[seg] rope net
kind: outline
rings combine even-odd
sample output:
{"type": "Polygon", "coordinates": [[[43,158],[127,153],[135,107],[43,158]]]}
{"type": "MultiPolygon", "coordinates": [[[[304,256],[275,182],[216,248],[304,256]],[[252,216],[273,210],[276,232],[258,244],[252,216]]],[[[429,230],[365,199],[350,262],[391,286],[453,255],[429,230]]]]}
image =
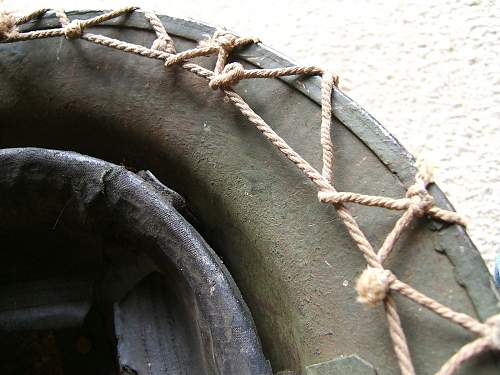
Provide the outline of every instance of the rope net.
{"type": "Polygon", "coordinates": [[[485,351],[500,350],[500,314],[493,316],[483,323],[468,315],[452,310],[400,280],[388,269],[384,268],[384,262],[391,253],[401,235],[414,219],[425,216],[452,224],[465,225],[465,220],[459,214],[437,207],[427,188],[433,181],[432,171],[422,162],[417,162],[417,171],[414,184],[409,187],[405,197],[398,199],[337,191],[334,186],[333,167],[334,163],[331,130],[332,109],[331,102],[333,87],[338,85],[338,77],[330,71],[316,66],[296,66],[273,69],[245,69],[240,63],[227,63],[230,53],[236,48],[259,42],[256,38],[238,37],[224,30],[217,30],[211,38],[202,41],[194,48],[180,52],[176,51],[174,43],[161,21],[154,13],[147,11],[143,13],[157,36],[150,48],[87,32],[86,28],[97,25],[117,17],[137,11],[138,7],[125,7],[85,20],[70,20],[64,11],[56,9],[55,13],[61,24],[58,28],[20,32],[18,26],[44,16],[50,9],[41,9],[17,19],[12,14],[0,11],[0,41],[5,43],[56,37],[64,37],[69,40],[77,38],[118,50],[162,61],[166,68],[176,65],[206,80],[210,88],[221,90],[229,101],[275,146],[317,187],[319,202],[333,205],[351,237],[366,260],[367,266],[357,281],[358,301],[371,306],[383,304],[394,349],[402,375],[414,375],[415,371],[395,301],[392,294],[397,293],[473,333],[478,338],[459,349],[439,370],[435,375],[452,375],[466,361],[485,351]],[[240,81],[246,79],[283,77],[292,75],[321,76],[321,140],[323,165],[321,173],[314,168],[285,142],[245,101],[233,88],[240,81]],[[391,210],[399,210],[403,212],[379,249],[374,249],[352,215],[346,203],[381,207],[391,210]],[[192,58],[217,54],[217,60],[213,71],[188,61],[192,58]]]}

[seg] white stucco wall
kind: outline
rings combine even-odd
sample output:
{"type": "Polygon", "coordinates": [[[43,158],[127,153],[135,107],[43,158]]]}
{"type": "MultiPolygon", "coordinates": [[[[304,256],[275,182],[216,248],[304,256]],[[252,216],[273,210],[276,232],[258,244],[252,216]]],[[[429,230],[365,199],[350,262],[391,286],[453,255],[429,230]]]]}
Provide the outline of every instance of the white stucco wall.
{"type": "MultiPolygon", "coordinates": [[[[144,0],[133,3],[170,15],[192,18],[227,27],[240,35],[257,35],[265,43],[302,63],[313,63],[331,67],[341,75],[340,87],[362,105],[396,136],[413,154],[422,154],[437,167],[437,181],[459,211],[470,218],[469,233],[490,266],[500,242],[500,6],[495,0],[386,1],[382,0],[360,1],[353,0],[249,1],[234,0],[210,1],[170,1],[144,0]]],[[[68,0],[4,0],[5,7],[15,10],[43,7],[84,8],[113,8],[120,5],[129,5],[130,1],[68,0]]]]}

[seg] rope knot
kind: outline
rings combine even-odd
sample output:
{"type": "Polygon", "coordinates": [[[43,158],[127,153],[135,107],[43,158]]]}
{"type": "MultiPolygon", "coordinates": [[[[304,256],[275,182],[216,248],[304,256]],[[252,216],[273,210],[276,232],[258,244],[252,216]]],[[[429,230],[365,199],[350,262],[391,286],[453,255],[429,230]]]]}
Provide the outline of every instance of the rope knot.
{"type": "Polygon", "coordinates": [[[390,284],[394,281],[395,278],[391,271],[380,268],[367,267],[363,272],[358,279],[356,284],[356,288],[358,295],[358,301],[369,306],[374,306],[385,299],[390,288],[390,284]]]}
{"type": "Polygon", "coordinates": [[[65,26],[63,30],[65,35],[66,39],[75,39],[81,37],[81,36],[83,32],[83,28],[82,24],[80,20],[73,20],[65,26]]]}
{"type": "Polygon", "coordinates": [[[412,185],[408,188],[406,195],[406,197],[411,198],[415,196],[422,196],[426,194],[427,194],[426,186],[425,185],[423,181],[419,180],[412,185]]]}
{"type": "Polygon", "coordinates": [[[231,50],[246,44],[254,43],[258,43],[260,40],[254,37],[239,37],[228,31],[223,29],[219,29],[214,32],[212,37],[208,39],[200,41],[199,44],[200,47],[211,47],[220,48],[224,50],[229,53],[231,50]]]}
{"type": "Polygon", "coordinates": [[[175,53],[175,49],[170,39],[165,37],[166,36],[162,36],[156,39],[155,39],[151,47],[151,49],[169,53],[175,53]]]}
{"type": "Polygon", "coordinates": [[[500,350],[500,314],[490,317],[486,322],[487,327],[488,325],[489,330],[488,334],[491,340],[493,345],[499,350],[500,350]]]}
{"type": "Polygon", "coordinates": [[[225,66],[221,74],[215,76],[211,79],[209,83],[209,87],[215,90],[222,87],[227,87],[232,86],[239,82],[239,81],[245,77],[244,73],[244,69],[242,65],[238,63],[232,63],[225,66]]]}
{"type": "Polygon", "coordinates": [[[434,198],[429,194],[427,190],[425,181],[421,179],[417,179],[417,181],[413,185],[408,188],[406,195],[407,198],[411,199],[412,204],[412,208],[413,208],[417,217],[422,217],[434,204],[434,198]]]}
{"type": "Polygon", "coordinates": [[[0,11],[0,40],[8,39],[12,34],[16,33],[16,21],[15,16],[11,14],[4,11],[0,11]]]}
{"type": "Polygon", "coordinates": [[[237,38],[234,34],[222,29],[217,29],[212,36],[199,42],[199,47],[207,47],[222,48],[228,50],[235,47],[237,38]]]}
{"type": "Polygon", "coordinates": [[[212,41],[218,46],[227,50],[228,50],[232,49],[238,46],[238,37],[235,35],[225,30],[217,30],[214,34],[212,41]]]}

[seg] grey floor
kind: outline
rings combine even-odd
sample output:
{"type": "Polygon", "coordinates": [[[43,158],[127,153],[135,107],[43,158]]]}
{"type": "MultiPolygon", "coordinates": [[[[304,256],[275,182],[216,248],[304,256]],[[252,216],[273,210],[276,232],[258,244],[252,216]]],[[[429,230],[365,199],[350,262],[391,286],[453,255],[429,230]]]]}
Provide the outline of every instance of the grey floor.
{"type": "MultiPolygon", "coordinates": [[[[166,14],[196,19],[226,27],[241,35],[257,35],[264,42],[301,63],[321,64],[332,68],[341,76],[340,87],[369,111],[412,152],[425,158],[436,167],[437,181],[459,211],[470,218],[469,232],[491,269],[500,241],[500,193],[500,170],[499,166],[500,130],[500,6],[495,0],[390,1],[376,0],[366,1],[348,0],[256,1],[227,0],[217,1],[176,1],[142,0],[133,3],[166,14]]],[[[114,8],[131,2],[111,0],[6,0],[3,5],[10,10],[28,10],[40,7],[87,8],[114,8]]]]}

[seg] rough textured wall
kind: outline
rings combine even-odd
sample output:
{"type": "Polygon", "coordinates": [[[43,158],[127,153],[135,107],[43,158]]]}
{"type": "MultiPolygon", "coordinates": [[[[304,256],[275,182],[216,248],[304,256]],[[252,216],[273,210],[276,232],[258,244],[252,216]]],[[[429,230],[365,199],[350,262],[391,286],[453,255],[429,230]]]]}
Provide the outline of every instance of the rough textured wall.
{"type": "MultiPolygon", "coordinates": [[[[500,5],[494,0],[391,1],[375,0],[244,1],[240,0],[209,1],[205,0],[175,1],[143,0],[134,3],[166,14],[192,18],[227,27],[242,35],[257,35],[267,44],[288,55],[298,62],[320,64],[331,67],[341,75],[340,87],[362,105],[396,136],[413,154],[421,154],[437,167],[437,180],[458,210],[470,218],[469,233],[491,267],[500,242],[500,193],[500,156],[500,5]]],[[[5,0],[6,7],[17,10],[56,6],[68,9],[85,8],[111,8],[121,5],[129,5],[130,1],[100,0],[5,0]]]]}

